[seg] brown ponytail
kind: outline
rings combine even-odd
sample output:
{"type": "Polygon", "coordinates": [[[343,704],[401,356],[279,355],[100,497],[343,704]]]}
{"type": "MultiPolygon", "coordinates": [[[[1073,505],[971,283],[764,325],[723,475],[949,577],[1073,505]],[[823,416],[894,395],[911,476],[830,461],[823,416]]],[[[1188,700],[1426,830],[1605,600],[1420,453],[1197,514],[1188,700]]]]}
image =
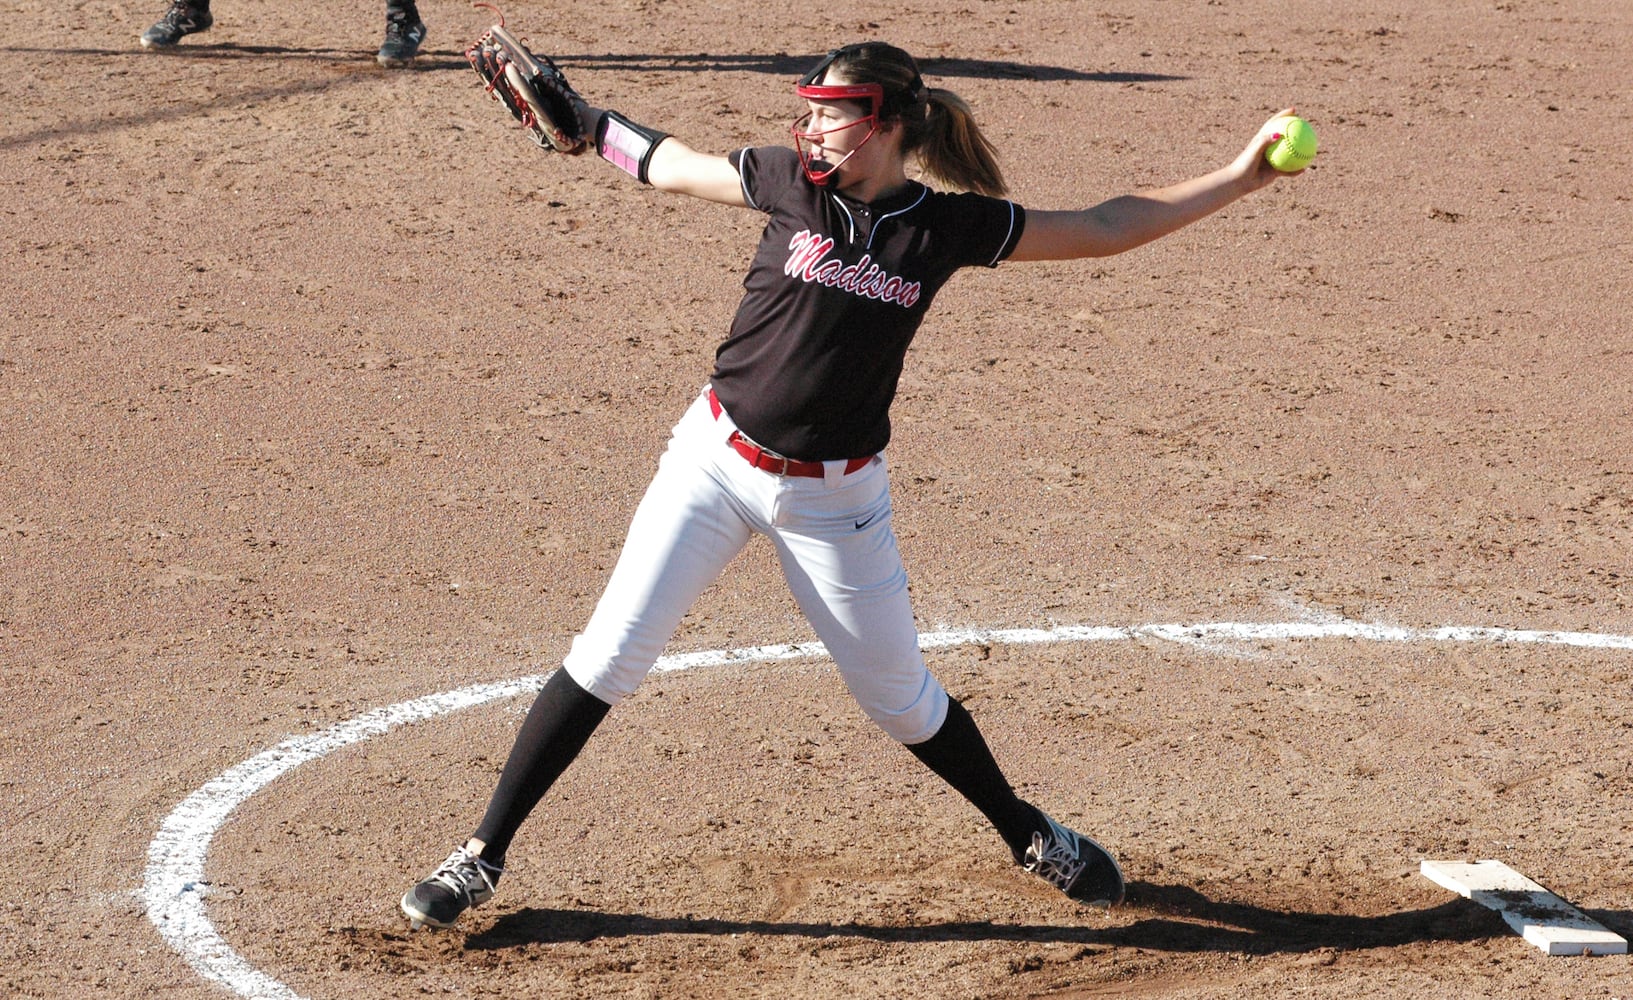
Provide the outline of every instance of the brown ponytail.
{"type": "Polygon", "coordinates": [[[857,84],[878,82],[885,91],[880,120],[898,122],[904,130],[902,151],[917,158],[925,173],[948,187],[998,197],[1008,192],[992,143],[981,133],[966,102],[951,91],[925,86],[912,55],[901,49],[879,41],[851,44],[830,54],[828,78],[857,84]]]}
{"type": "Polygon", "coordinates": [[[914,152],[926,173],[954,188],[999,197],[1007,194],[1007,187],[997,160],[995,148],[976,125],[971,110],[965,101],[953,92],[931,87],[928,91],[928,108],[921,134],[915,138],[915,129],[909,128],[904,140],[904,149],[914,152]]]}

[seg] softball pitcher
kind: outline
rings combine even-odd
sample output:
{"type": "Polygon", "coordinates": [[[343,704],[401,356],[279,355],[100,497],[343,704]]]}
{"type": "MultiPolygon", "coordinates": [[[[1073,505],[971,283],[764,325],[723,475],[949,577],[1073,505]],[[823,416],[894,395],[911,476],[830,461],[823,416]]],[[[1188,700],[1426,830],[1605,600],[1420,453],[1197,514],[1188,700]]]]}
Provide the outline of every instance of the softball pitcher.
{"type": "Polygon", "coordinates": [[[995,154],[960,97],[925,84],[908,52],[869,41],[834,50],[797,83],[805,112],[793,126],[794,147],[760,147],[711,156],[614,112],[590,107],[571,91],[586,145],[645,184],[764,214],[767,221],[739,305],[708,382],[675,427],[599,605],[525,718],[484,816],[468,840],[400,901],[413,926],[448,927],[465,909],[491,899],[517,830],[615,704],[635,690],[696,598],[756,533],[769,537],[794,596],[867,716],[967,799],[991,822],[1016,863],[1081,902],[1108,907],[1124,898],[1124,877],[1109,851],[1017,796],[970,715],[929,672],[919,649],[906,576],[894,537],[885,450],[890,438],[889,411],[907,348],[938,290],[960,267],[1117,254],[1190,224],[1280,177],[1261,155],[1273,134],[1268,121],[1229,165],[1170,187],[1118,197],[1081,211],[1027,211],[1008,200],[995,154]],[[966,193],[944,193],[906,176],[910,157],[937,183],[966,193]]]}

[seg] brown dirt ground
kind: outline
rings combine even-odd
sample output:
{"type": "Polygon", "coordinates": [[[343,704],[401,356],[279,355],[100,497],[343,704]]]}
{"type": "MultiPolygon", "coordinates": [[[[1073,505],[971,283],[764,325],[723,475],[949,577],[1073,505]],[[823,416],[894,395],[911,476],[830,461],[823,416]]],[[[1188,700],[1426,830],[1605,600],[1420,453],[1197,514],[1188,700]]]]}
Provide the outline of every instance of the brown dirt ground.
{"type": "MultiPolygon", "coordinates": [[[[480,93],[458,52],[490,19],[465,5],[428,0],[429,50],[411,72],[378,71],[379,6],[218,1],[216,30],[167,57],[134,46],[161,4],[23,0],[4,4],[0,309],[0,737],[0,989],[10,996],[220,996],[146,920],[140,889],[154,832],[190,791],[279,741],[431,692],[550,670],[593,604],[671,423],[704,380],[759,219],[638,189],[600,162],[542,157],[480,93]]],[[[1324,138],[1319,166],[1155,246],[1109,260],[967,272],[946,291],[912,352],[891,449],[900,534],[924,629],[1340,620],[1633,633],[1633,458],[1628,457],[1632,6],[1586,0],[961,2],[779,4],[642,0],[559,9],[507,3],[509,22],[557,54],[584,93],[711,149],[784,141],[792,76],[833,43],[878,36],[904,44],[978,109],[1026,206],[1073,207],[1222,164],[1270,111],[1294,103],[1324,138]]],[[[233,813],[210,846],[208,916],[242,958],[301,997],[501,996],[1602,998],[1633,995],[1629,959],[1545,958],[1499,920],[1418,876],[1421,858],[1503,858],[1625,935],[1633,933],[1633,651],[1497,642],[1135,642],[941,648],[931,657],[1026,793],[1114,847],[1133,882],[1127,905],[1087,912],[1015,873],[972,811],[866,723],[819,660],[659,674],[617,711],[519,839],[501,895],[456,933],[406,933],[396,897],[474,825],[527,700],[510,699],[395,731],[291,771],[233,813]]],[[[760,545],[696,606],[671,650],[710,650],[809,638],[760,545]]]]}

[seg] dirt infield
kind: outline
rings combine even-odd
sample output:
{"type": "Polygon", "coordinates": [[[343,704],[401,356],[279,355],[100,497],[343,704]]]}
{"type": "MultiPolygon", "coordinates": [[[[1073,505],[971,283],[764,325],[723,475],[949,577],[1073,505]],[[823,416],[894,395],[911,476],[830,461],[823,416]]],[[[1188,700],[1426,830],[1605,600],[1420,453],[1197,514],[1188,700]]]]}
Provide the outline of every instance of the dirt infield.
{"type": "MultiPolygon", "coordinates": [[[[657,674],[613,714],[514,844],[502,892],[456,932],[409,934],[396,898],[477,821],[528,697],[494,696],[361,732],[357,721],[431,695],[535,677],[553,669],[596,599],[670,426],[704,381],[760,226],[758,215],[658,195],[594,160],[542,156],[481,93],[459,52],[490,18],[464,4],[425,2],[429,48],[410,72],[378,70],[379,6],[216,1],[216,29],[164,56],[135,47],[160,4],[24,0],[4,6],[0,298],[0,733],[0,991],[9,996],[494,996],[1586,998],[1633,997],[1629,958],[1545,958],[1492,915],[1421,878],[1421,859],[1504,859],[1624,936],[1633,935],[1633,370],[1629,74],[1633,7],[1573,0],[1338,5],[1257,0],[793,5],[659,0],[558,9],[506,3],[508,23],[554,54],[584,94],[711,150],[785,141],[794,76],[834,44],[874,36],[902,44],[976,108],[1024,206],[1070,208],[1223,164],[1270,111],[1296,104],[1324,141],[1316,167],[1159,244],[1113,259],[965,272],[943,293],[908,359],[890,452],[898,530],[933,668],[974,713],[1023,792],[1114,849],[1132,881],[1126,906],[1087,912],[1018,872],[973,811],[865,721],[822,659],[755,657],[657,674]],[[1062,630],[1036,643],[957,630],[1062,630]]],[[[755,544],[685,620],[671,653],[730,651],[811,640],[764,547],[755,544]]]]}

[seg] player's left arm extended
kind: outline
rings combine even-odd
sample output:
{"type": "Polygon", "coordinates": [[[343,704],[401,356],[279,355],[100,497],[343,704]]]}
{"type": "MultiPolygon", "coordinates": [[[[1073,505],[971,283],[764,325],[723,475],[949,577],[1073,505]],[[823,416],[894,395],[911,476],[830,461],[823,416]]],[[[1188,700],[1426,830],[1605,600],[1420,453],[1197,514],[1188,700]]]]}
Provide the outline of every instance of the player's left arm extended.
{"type": "Polygon", "coordinates": [[[1269,119],[1237,157],[1224,168],[1163,188],[1115,197],[1087,209],[1075,211],[1027,211],[1025,230],[1010,260],[1053,260],[1108,256],[1121,253],[1157,239],[1201,219],[1285,175],[1266,164],[1263,150],[1272,141],[1273,123],[1283,112],[1269,119]]]}
{"type": "Polygon", "coordinates": [[[725,156],[699,152],[673,136],[637,124],[615,112],[608,112],[586,105],[580,107],[580,116],[589,125],[599,155],[659,190],[689,195],[722,204],[743,207],[747,205],[738,171],[725,156]]]}

